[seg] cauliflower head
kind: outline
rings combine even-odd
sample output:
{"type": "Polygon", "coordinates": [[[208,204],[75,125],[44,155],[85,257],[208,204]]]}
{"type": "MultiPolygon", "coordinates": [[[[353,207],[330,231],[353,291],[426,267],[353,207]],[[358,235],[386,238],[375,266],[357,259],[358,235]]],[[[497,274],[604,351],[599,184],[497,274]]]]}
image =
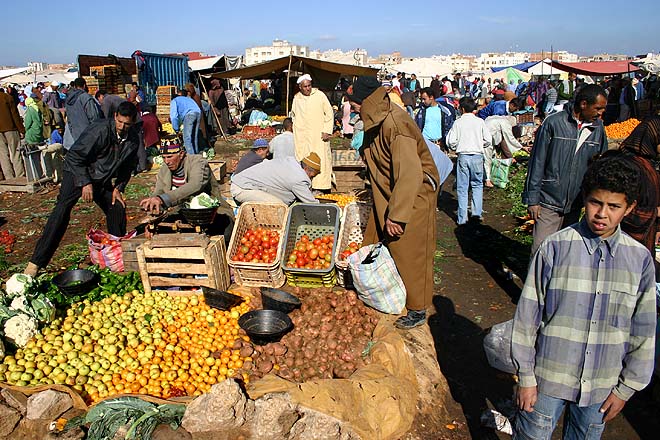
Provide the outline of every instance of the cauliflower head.
{"type": "Polygon", "coordinates": [[[24,347],[32,337],[34,337],[38,332],[38,321],[27,314],[21,313],[12,317],[5,322],[4,331],[6,339],[10,341],[15,345],[20,348],[24,347]]]}
{"type": "Polygon", "coordinates": [[[19,296],[24,295],[34,280],[30,275],[22,274],[23,273],[18,273],[13,275],[7,280],[6,285],[6,291],[7,297],[12,298],[19,296]]]}
{"type": "Polygon", "coordinates": [[[10,309],[24,312],[25,313],[30,313],[30,307],[29,302],[25,296],[21,295],[22,296],[16,296],[12,301],[10,305],[10,309]]]}

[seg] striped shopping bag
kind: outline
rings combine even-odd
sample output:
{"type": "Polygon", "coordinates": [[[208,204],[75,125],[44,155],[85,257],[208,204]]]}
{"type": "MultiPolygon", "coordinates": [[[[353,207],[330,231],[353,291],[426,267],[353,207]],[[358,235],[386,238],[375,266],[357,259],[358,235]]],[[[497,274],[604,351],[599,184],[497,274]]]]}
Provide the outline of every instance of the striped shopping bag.
{"type": "Polygon", "coordinates": [[[364,303],[383,313],[400,314],[405,306],[406,302],[406,292],[405,287],[387,247],[382,242],[364,247],[346,258],[358,296],[364,303]]]}

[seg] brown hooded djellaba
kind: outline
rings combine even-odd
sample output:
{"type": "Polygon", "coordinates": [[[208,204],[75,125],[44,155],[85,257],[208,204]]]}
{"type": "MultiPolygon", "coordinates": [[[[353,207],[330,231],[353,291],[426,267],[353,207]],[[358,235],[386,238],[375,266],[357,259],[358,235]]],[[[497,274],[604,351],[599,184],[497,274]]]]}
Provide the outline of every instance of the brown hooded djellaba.
{"type": "Polygon", "coordinates": [[[433,266],[436,247],[436,227],[435,210],[439,178],[438,172],[426,143],[418,127],[405,111],[390,101],[384,88],[379,87],[361,103],[361,118],[364,122],[365,137],[361,152],[367,164],[374,197],[374,205],[365,234],[364,244],[372,244],[385,239],[407,290],[407,309],[412,310],[421,310],[432,306],[433,286],[433,266]],[[385,219],[389,219],[404,225],[404,234],[393,239],[384,232],[385,219]]]}

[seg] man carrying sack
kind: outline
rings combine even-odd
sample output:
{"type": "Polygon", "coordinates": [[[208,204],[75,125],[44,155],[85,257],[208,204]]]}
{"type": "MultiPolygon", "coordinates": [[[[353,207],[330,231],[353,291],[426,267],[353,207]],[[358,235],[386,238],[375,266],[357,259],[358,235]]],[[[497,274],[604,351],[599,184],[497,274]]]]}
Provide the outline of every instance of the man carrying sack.
{"type": "Polygon", "coordinates": [[[439,178],[438,172],[426,143],[420,131],[405,110],[390,102],[386,91],[375,77],[359,77],[353,85],[353,93],[349,97],[353,110],[359,114],[364,123],[365,139],[360,152],[367,164],[373,190],[374,206],[367,227],[363,244],[370,244],[385,240],[407,291],[406,305],[408,312],[406,316],[399,317],[394,324],[399,328],[410,329],[426,323],[426,309],[432,305],[433,289],[433,263],[436,246],[435,235],[435,209],[439,178]]]}

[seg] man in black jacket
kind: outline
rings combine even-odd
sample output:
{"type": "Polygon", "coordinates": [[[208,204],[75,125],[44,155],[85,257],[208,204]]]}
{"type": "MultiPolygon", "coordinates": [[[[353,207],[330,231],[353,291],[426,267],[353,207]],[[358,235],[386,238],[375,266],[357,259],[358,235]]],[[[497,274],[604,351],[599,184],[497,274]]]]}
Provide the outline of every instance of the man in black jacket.
{"type": "Polygon", "coordinates": [[[562,111],[548,116],[544,121],[537,134],[529,162],[527,178],[521,200],[527,205],[531,217],[535,220],[532,256],[547,236],[565,227],[577,222],[582,206],[580,194],[581,184],[589,162],[592,158],[607,151],[608,144],[601,117],[607,105],[606,92],[598,85],[588,85],[579,90],[574,104],[567,103],[562,111]]]}
{"type": "Polygon", "coordinates": [[[49,218],[28,265],[24,273],[34,276],[40,268],[44,268],[53,256],[68,226],[71,211],[81,197],[86,202],[94,201],[105,213],[109,233],[116,236],[123,236],[126,232],[126,221],[125,204],[122,194],[136,165],[138,148],[140,144],[137,130],[133,126],[136,120],[137,108],[129,102],[123,102],[118,107],[114,118],[97,120],[86,128],[65,156],[62,182],[56,205],[49,218]]]}

